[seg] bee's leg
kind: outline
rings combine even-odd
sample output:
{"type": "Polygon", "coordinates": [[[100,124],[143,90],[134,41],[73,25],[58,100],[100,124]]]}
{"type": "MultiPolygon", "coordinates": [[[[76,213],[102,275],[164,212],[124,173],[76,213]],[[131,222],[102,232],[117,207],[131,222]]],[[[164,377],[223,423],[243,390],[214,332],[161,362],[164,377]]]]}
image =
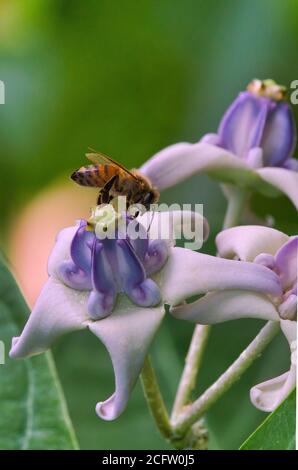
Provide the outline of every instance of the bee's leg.
{"type": "Polygon", "coordinates": [[[126,196],[126,210],[128,210],[131,204],[131,192],[129,191],[126,196]]]}
{"type": "Polygon", "coordinates": [[[101,189],[98,195],[97,201],[97,205],[101,205],[102,203],[102,194],[101,189]]]}
{"type": "Polygon", "coordinates": [[[110,179],[104,186],[101,191],[100,196],[101,203],[108,204],[110,201],[110,191],[117,181],[118,181],[119,177],[118,175],[113,175],[110,179]]]}
{"type": "Polygon", "coordinates": [[[130,216],[134,219],[137,218],[140,213],[140,211],[135,208],[137,207],[134,207],[138,202],[135,198],[132,192],[130,191],[129,191],[126,196],[126,210],[130,212],[130,216]],[[134,211],[131,209],[135,209],[134,211]]]}

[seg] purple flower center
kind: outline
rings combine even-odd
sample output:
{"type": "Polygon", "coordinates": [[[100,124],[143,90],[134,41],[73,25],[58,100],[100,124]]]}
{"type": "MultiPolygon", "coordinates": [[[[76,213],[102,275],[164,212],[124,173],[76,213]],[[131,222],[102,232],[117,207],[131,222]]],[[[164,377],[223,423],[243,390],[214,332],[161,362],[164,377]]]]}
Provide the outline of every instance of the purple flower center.
{"type": "MultiPolygon", "coordinates": [[[[116,231],[115,239],[104,238],[99,240],[89,228],[86,221],[81,220],[70,247],[71,260],[63,262],[59,268],[59,274],[63,282],[73,289],[90,291],[87,307],[90,317],[95,320],[108,316],[112,311],[116,303],[118,293],[125,293],[137,306],[148,307],[156,305],[161,301],[160,290],[155,282],[147,276],[160,270],[167,260],[168,254],[168,246],[164,240],[149,240],[145,229],[137,223],[138,230],[140,237],[132,240],[127,234],[123,239],[116,231]]],[[[132,222],[128,219],[127,224],[132,222]]]]}

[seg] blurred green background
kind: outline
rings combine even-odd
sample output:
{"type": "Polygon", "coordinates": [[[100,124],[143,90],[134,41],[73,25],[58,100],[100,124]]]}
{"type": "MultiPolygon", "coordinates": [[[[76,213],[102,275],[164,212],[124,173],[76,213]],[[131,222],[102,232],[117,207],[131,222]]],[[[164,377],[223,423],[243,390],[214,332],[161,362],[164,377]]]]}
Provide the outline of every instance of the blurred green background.
{"type": "MultiPolygon", "coordinates": [[[[6,104],[0,106],[0,182],[1,246],[7,256],[12,223],[25,206],[44,188],[82,164],[87,146],[98,148],[130,167],[137,166],[162,147],[178,141],[197,141],[203,133],[215,131],[222,113],[234,97],[253,78],[272,78],[287,86],[298,77],[297,48],[298,3],[294,0],[220,0],[164,0],[90,1],[76,0],[34,0],[20,1],[0,0],[0,78],[6,85],[6,104]]],[[[107,353],[92,335],[82,332],[62,339],[55,345],[54,352],[60,377],[80,444],[83,449],[166,449],[167,445],[155,429],[138,385],[127,410],[117,422],[108,423],[99,420],[94,413],[95,402],[105,398],[113,390],[113,373],[107,353]]],[[[251,385],[286,370],[288,358],[287,345],[282,337],[277,337],[264,355],[207,415],[212,448],[235,449],[265,416],[250,405],[248,392],[251,385]]],[[[152,353],[162,388],[169,406],[173,399],[193,326],[168,317],[155,340],[152,353]]],[[[213,330],[199,382],[200,391],[219,375],[256,334],[262,323],[246,319],[217,326],[213,330]]],[[[214,237],[222,224],[225,203],[217,183],[203,175],[162,194],[163,202],[202,202],[211,226],[211,237],[202,250],[214,253],[214,237]]],[[[273,215],[277,227],[293,234],[296,214],[291,204],[284,198],[269,200],[255,195],[252,205],[259,215],[273,215]]],[[[298,118],[298,106],[293,110],[298,118]]]]}

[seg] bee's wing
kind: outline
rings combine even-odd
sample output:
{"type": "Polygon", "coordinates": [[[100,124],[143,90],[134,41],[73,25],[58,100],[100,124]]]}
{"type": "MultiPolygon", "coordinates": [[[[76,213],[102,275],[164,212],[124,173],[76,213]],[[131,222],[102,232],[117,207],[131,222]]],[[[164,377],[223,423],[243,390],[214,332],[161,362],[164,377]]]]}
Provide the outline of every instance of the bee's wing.
{"type": "Polygon", "coordinates": [[[98,165],[104,164],[111,165],[121,168],[124,171],[129,175],[135,179],[137,177],[126,168],[122,165],[103,153],[102,152],[98,152],[91,149],[92,153],[87,153],[86,155],[87,159],[91,161],[93,164],[98,165]]]}

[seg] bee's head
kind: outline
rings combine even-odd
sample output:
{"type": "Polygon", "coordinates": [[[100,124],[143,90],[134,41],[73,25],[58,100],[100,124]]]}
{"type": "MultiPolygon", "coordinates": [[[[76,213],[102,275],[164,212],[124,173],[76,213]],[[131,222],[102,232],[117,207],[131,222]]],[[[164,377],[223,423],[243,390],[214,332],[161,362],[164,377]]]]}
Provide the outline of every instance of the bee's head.
{"type": "Polygon", "coordinates": [[[78,183],[78,182],[80,178],[79,173],[79,169],[76,169],[70,176],[70,178],[74,181],[78,183]]]}

